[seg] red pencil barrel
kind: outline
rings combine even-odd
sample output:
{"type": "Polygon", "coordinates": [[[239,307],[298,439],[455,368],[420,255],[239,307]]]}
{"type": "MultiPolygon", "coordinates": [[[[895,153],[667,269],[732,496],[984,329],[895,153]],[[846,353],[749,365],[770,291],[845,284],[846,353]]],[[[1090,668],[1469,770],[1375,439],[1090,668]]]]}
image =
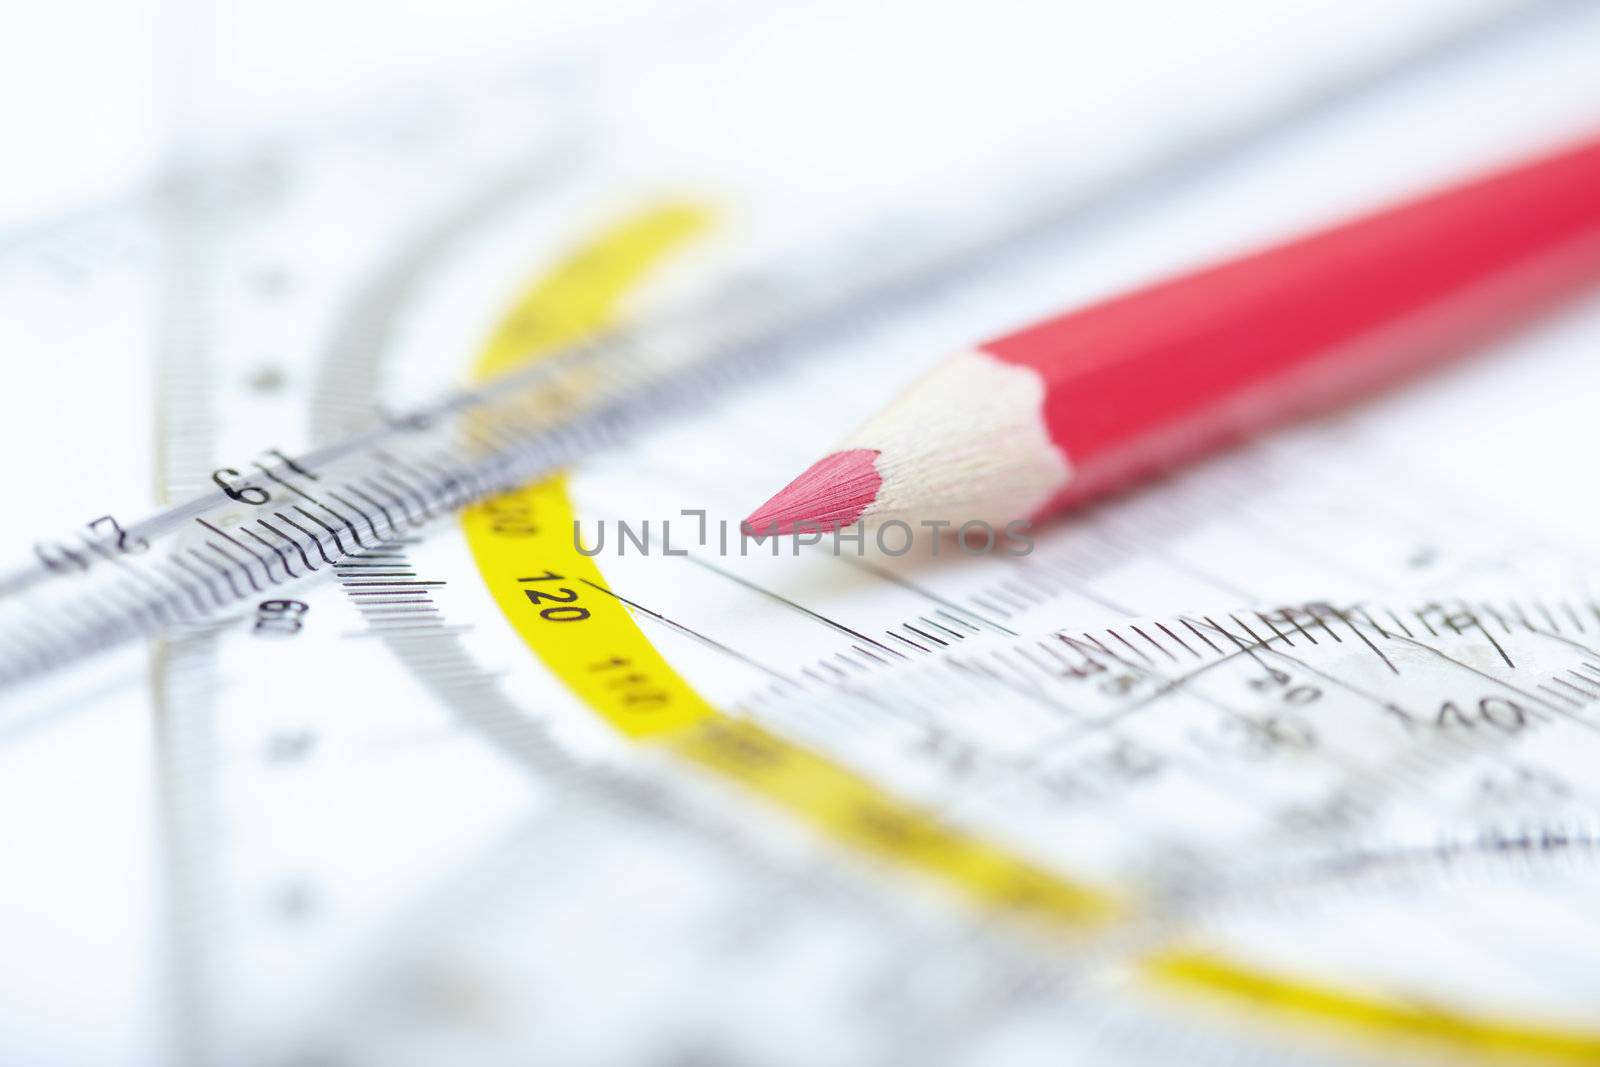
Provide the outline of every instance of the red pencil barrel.
{"type": "Polygon", "coordinates": [[[1555,301],[1600,273],[1600,138],[1550,156],[1053,319],[983,346],[1001,360],[1034,368],[1047,381],[1043,415],[1051,437],[1073,465],[1072,483],[1043,510],[1053,511],[1265,425],[1336,401],[1421,368],[1555,301]]]}

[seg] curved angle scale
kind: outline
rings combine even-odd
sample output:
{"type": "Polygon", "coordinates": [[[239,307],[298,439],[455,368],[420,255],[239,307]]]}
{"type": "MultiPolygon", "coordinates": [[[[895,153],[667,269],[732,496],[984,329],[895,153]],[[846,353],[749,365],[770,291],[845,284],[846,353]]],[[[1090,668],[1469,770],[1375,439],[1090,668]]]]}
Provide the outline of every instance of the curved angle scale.
{"type": "MultiPolygon", "coordinates": [[[[854,773],[751,722],[719,712],[678,673],[637,624],[630,606],[610,589],[595,559],[576,551],[571,534],[577,511],[560,475],[473,506],[461,518],[468,545],[486,587],[516,633],[552,674],[593,711],[634,742],[657,747],[748,790],[825,836],[889,865],[916,871],[976,903],[1025,914],[1065,933],[1107,929],[1136,911],[1131,902],[1093,886],[1081,885],[909,805],[854,773]]],[[[1232,1005],[1244,1022],[1379,1045],[1392,1051],[1414,1048],[1465,1056],[1547,1062],[1600,1062],[1600,1033],[1574,1032],[1513,1020],[1477,1018],[1436,1006],[1401,1003],[1269,971],[1203,951],[1172,947],[1138,961],[1137,974],[1148,988],[1183,1001],[1232,1005]]],[[[497,324],[471,368],[472,378],[481,381],[547,355],[611,325],[623,300],[663,261],[710,229],[712,213],[697,204],[669,203],[647,207],[590,238],[528,284],[497,324]]]]}

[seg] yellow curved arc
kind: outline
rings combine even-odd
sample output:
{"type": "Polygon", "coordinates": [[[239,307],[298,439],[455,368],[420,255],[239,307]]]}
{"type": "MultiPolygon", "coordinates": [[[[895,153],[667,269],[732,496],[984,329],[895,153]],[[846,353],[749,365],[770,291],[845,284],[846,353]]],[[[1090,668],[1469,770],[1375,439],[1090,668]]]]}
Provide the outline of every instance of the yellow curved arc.
{"type": "Polygon", "coordinates": [[[496,325],[469,371],[473,380],[481,381],[517,368],[602,331],[614,321],[619,303],[671,254],[706,233],[713,223],[713,213],[706,206],[690,203],[664,203],[626,218],[598,233],[532,281],[496,325]]]}
{"type": "Polygon", "coordinates": [[[1417,1043],[1486,1059],[1527,1062],[1600,1064],[1600,1034],[1466,1014],[1438,1005],[1405,1002],[1259,969],[1211,954],[1174,951],[1141,961],[1141,974],[1159,988],[1248,1011],[1254,1016],[1324,1031],[1341,1031],[1357,1039],[1417,1043]]]}
{"type": "MultiPolygon", "coordinates": [[[[1034,864],[925,814],[851,772],[750,722],[726,716],[710,705],[659,654],[622,603],[607,594],[603,572],[573,546],[574,511],[563,479],[555,477],[465,510],[462,520],[470,549],[493,598],[526,644],[575,694],[626,736],[670,751],[749,789],[821,831],[883,860],[923,871],[981,901],[1047,915],[1057,923],[1075,927],[1109,921],[1119,910],[1109,897],[1091,888],[1074,885],[1034,864]]],[[[707,229],[711,214],[697,205],[669,204],[640,213],[599,234],[530,285],[494,330],[472,370],[476,378],[501,373],[607,327],[622,300],[651,267],[707,229]]]]}
{"type": "MultiPolygon", "coordinates": [[[[1125,915],[1127,907],[1099,890],[1072,883],[1022,858],[925,814],[849,771],[748,721],[725,716],[702,698],[653,646],[622,603],[607,593],[603,572],[573,547],[574,512],[564,478],[556,476],[464,510],[462,522],[471,553],[493,598],[523,641],[572,692],[625,736],[672,752],[743,786],[823,833],[881,860],[928,874],[980,903],[1021,910],[1072,930],[1105,925],[1125,915]]],[[[1539,1026],[1487,1021],[1407,1006],[1265,972],[1203,954],[1171,952],[1141,961],[1138,973],[1154,987],[1247,1005],[1258,1014],[1393,1043],[1423,1042],[1461,1052],[1547,1061],[1600,1063],[1600,1034],[1570,1033],[1539,1026]]],[[[607,328],[627,294],[660,262],[709,229],[713,215],[702,206],[664,204],[631,216],[590,239],[526,288],[488,338],[471,370],[475,379],[491,378],[607,328]]]]}

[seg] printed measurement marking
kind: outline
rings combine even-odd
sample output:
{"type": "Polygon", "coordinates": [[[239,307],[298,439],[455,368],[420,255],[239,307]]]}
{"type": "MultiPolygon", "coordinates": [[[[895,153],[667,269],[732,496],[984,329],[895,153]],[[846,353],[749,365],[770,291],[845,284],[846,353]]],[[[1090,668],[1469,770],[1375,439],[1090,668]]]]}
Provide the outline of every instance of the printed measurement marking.
{"type": "MultiPolygon", "coordinates": [[[[747,787],[822,832],[878,858],[934,876],[979,902],[1005,906],[1074,928],[1111,923],[1126,914],[1128,905],[1097,888],[1080,886],[904,804],[869,781],[748,721],[725,716],[700,697],[653,646],[592,560],[577,553],[570,543],[574,509],[560,477],[469,507],[462,519],[471,551],[490,592],[524,642],[575,694],[627,736],[660,747],[747,787]]],[[[1264,973],[1216,958],[1170,953],[1141,961],[1144,975],[1196,995],[1238,998],[1241,990],[1259,990],[1254,1007],[1269,1019],[1309,1016],[1378,1037],[1441,1040],[1453,1047],[1479,1038],[1496,1049],[1523,1055],[1596,1058],[1600,1037],[1458,1017],[1445,1026],[1434,1013],[1264,973]]],[[[704,214],[669,207],[664,215],[645,215],[606,234],[522,298],[489,343],[475,370],[481,376],[506,370],[603,325],[623,291],[660,255],[704,226],[704,214]],[[541,313],[549,301],[560,301],[561,314],[541,313]]],[[[1011,632],[988,616],[923,593],[941,606],[940,617],[967,630],[973,619],[1004,634],[1011,632]]],[[[1161,631],[1195,657],[1201,645],[1224,656],[1205,628],[1181,619],[1196,642],[1193,647],[1163,624],[1161,631]]],[[[1210,630],[1255,655],[1235,634],[1207,619],[1210,630]]],[[[1336,643],[1344,641],[1318,612],[1309,620],[1336,643]]],[[[905,655],[865,635],[848,632],[873,648],[903,659],[905,655]]],[[[1001,619],[1011,613],[974,595],[968,600],[1001,619]]],[[[1148,657],[1112,629],[1107,634],[1149,663],[1148,657]]],[[[1177,659],[1162,643],[1135,628],[1138,638],[1177,659]]],[[[799,674],[823,686],[830,682],[808,666],[799,674]]],[[[1289,619],[1302,637],[1316,643],[1300,619],[1289,619]]],[[[1292,643],[1289,636],[1265,619],[1277,640],[1292,643]]],[[[880,658],[858,644],[856,650],[873,661],[880,658]]],[[[638,609],[670,626],[664,615],[638,609]]],[[[1338,619],[1366,642],[1358,627],[1338,619]]],[[[887,635],[919,648],[891,630],[887,635]]],[[[1108,655],[1100,640],[1085,636],[1108,655]]]]}
{"type": "MultiPolygon", "coordinates": [[[[1105,892],[1070,882],[1031,862],[917,810],[867,780],[753,723],[724,715],[703,699],[654,647],[593,561],[572,546],[574,511],[563,479],[557,477],[466,509],[461,520],[474,558],[493,598],[526,644],[585,703],[634,740],[660,747],[746,787],[833,838],[881,859],[933,875],[978,901],[1039,915],[1073,928],[1110,921],[1123,909],[1105,892]]],[[[670,206],[635,217],[597,239],[522,297],[493,336],[473,371],[481,378],[510,369],[540,353],[559,348],[606,325],[619,298],[656,260],[705,228],[709,218],[698,208],[670,206]]],[[[849,631],[858,641],[892,657],[904,655],[865,635],[849,631]]]]}

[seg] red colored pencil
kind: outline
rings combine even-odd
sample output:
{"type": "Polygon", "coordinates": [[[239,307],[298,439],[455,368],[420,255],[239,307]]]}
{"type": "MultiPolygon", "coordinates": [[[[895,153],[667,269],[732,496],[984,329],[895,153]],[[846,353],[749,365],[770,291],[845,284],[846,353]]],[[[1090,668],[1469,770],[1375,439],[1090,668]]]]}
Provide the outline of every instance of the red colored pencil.
{"type": "Polygon", "coordinates": [[[1335,403],[1424,368],[1543,308],[1600,274],[1600,137],[1355,220],[1038,323],[949,358],[751,515],[746,528],[787,533],[813,523],[827,530],[857,522],[1038,519],[1166,468],[1268,425],[1335,403]]]}

